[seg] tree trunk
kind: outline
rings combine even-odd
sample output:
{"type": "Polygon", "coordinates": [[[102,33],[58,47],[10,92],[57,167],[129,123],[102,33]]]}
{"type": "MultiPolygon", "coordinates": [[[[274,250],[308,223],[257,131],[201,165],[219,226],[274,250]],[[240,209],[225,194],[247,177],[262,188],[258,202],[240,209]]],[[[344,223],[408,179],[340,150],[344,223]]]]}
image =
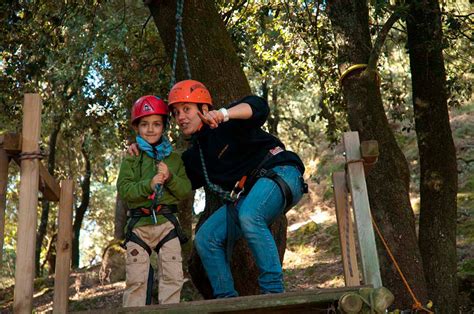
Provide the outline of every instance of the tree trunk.
{"type": "Polygon", "coordinates": [[[262,96],[269,104],[270,108],[270,112],[267,121],[268,132],[275,136],[278,136],[278,130],[279,116],[277,104],[278,98],[278,88],[275,83],[272,86],[271,93],[272,100],[270,103],[269,98],[269,90],[268,81],[264,79],[261,86],[262,96]]]}
{"type": "Polygon", "coordinates": [[[0,147],[0,271],[2,270],[3,252],[3,248],[5,233],[4,235],[5,229],[5,222],[6,200],[6,194],[8,182],[8,169],[10,158],[4,149],[0,147]]]}
{"type": "MultiPolygon", "coordinates": [[[[378,141],[380,152],[379,160],[367,177],[367,183],[371,208],[373,215],[410,285],[419,299],[423,302],[427,301],[426,287],[418,244],[415,229],[415,221],[409,198],[409,172],[407,162],[402,152],[398,146],[388,123],[384,110],[377,78],[373,71],[364,70],[352,71],[342,82],[342,92],[347,106],[350,129],[359,132],[361,140],[373,139],[378,141]]],[[[368,64],[371,55],[372,45],[370,38],[368,23],[368,7],[365,1],[351,0],[340,0],[328,2],[328,11],[339,50],[338,60],[340,69],[343,70],[354,64],[368,64]]],[[[399,308],[411,308],[413,302],[380,241],[378,241],[378,246],[383,284],[395,294],[395,306],[399,308]]]]}
{"type": "Polygon", "coordinates": [[[183,260],[187,261],[191,255],[192,247],[193,247],[192,242],[192,224],[193,218],[192,211],[194,200],[195,191],[192,191],[187,198],[181,201],[178,205],[178,217],[181,227],[186,235],[190,239],[186,244],[182,245],[182,252],[183,260]]]}
{"type": "Polygon", "coordinates": [[[114,238],[118,240],[124,240],[125,238],[125,231],[124,229],[126,225],[127,221],[127,213],[128,209],[126,204],[120,197],[118,193],[117,192],[116,197],[115,213],[114,226],[114,238]]]}
{"type": "MultiPolygon", "coordinates": [[[[229,35],[216,9],[213,0],[189,0],[185,2],[182,25],[192,78],[203,82],[209,89],[213,97],[214,106],[218,108],[251,93],[250,88],[229,35]]],[[[242,295],[259,294],[259,288],[257,283],[258,271],[250,251],[244,241],[240,240],[236,244],[232,266],[236,290],[242,295]]],[[[164,0],[162,1],[145,1],[152,2],[149,7],[171,62],[173,54],[175,41],[176,11],[176,0],[164,0]]],[[[189,271],[196,287],[205,298],[212,298],[212,291],[198,256],[193,249],[189,263],[189,271]]],[[[282,261],[286,243],[286,220],[284,216],[272,225],[272,227],[282,261]]],[[[221,203],[214,194],[207,192],[205,213],[201,216],[196,229],[218,208],[221,203]]],[[[186,79],[183,64],[182,51],[178,59],[177,80],[186,79]]]]}
{"type": "Polygon", "coordinates": [[[271,112],[271,119],[269,119],[268,124],[270,133],[276,136],[278,136],[278,127],[280,120],[280,116],[278,100],[278,85],[274,83],[272,86],[272,91],[271,112]]]}
{"type": "Polygon", "coordinates": [[[456,153],[450,127],[447,104],[446,75],[442,50],[443,40],[439,4],[437,0],[428,0],[418,1],[412,0],[410,4],[407,20],[408,49],[410,60],[413,91],[413,103],[416,129],[420,159],[420,212],[419,243],[425,274],[430,299],[434,301],[436,312],[443,313],[454,313],[458,311],[457,302],[457,288],[456,273],[457,259],[456,252],[457,170],[456,153]]]}
{"type": "MultiPolygon", "coordinates": [[[[50,205],[49,201],[44,199],[42,202],[42,209],[41,213],[40,224],[38,228],[36,239],[35,262],[36,276],[40,276],[43,270],[40,266],[40,261],[41,249],[43,245],[43,241],[47,230],[48,221],[49,217],[50,205]]],[[[49,143],[48,168],[49,173],[54,176],[57,139],[61,128],[62,119],[60,118],[55,121],[54,128],[51,133],[49,143]]]]}
{"type": "Polygon", "coordinates": [[[91,163],[89,155],[85,147],[85,141],[82,145],[81,151],[84,157],[85,163],[85,173],[83,181],[81,182],[82,198],[80,206],[76,210],[73,226],[72,254],[72,268],[79,268],[80,257],[79,246],[80,232],[82,224],[84,217],[89,205],[90,197],[91,171],[91,163]]]}

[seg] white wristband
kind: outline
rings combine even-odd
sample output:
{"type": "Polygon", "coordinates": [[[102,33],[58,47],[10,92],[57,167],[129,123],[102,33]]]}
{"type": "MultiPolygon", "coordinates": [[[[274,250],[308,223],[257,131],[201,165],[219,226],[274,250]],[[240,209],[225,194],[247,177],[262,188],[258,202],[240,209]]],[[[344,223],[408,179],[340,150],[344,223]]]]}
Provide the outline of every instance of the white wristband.
{"type": "Polygon", "coordinates": [[[227,109],[226,108],[223,108],[219,109],[219,113],[220,112],[223,114],[224,118],[223,122],[225,122],[229,121],[230,117],[229,119],[229,114],[227,109]]]}

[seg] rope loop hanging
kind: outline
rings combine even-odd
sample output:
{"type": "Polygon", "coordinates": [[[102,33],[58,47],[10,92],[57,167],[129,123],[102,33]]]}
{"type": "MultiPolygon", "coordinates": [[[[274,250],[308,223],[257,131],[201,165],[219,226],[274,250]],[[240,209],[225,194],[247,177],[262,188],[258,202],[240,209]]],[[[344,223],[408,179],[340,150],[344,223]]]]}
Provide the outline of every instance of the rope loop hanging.
{"type": "MultiPolygon", "coordinates": [[[[179,51],[179,47],[182,47],[185,70],[187,79],[191,79],[192,77],[186,50],[182,26],[184,4],[184,0],[177,0],[176,21],[176,35],[175,44],[172,63],[172,75],[170,83],[170,90],[176,82],[176,70],[177,62],[179,51]]],[[[232,197],[230,192],[226,191],[218,185],[211,182],[208,174],[203,155],[202,149],[199,145],[199,150],[201,162],[203,168],[203,172],[207,186],[222,199],[226,201],[234,202],[236,199],[232,197]]]]}
{"type": "Polygon", "coordinates": [[[200,158],[204,176],[207,186],[220,197],[225,201],[234,202],[236,201],[236,199],[232,197],[230,192],[226,191],[221,187],[218,185],[211,182],[208,175],[207,168],[205,164],[203,153],[201,146],[198,144],[199,148],[200,158]]]}
{"type": "Polygon", "coordinates": [[[176,72],[177,62],[179,51],[179,47],[182,47],[184,62],[185,70],[187,79],[191,79],[191,72],[188,60],[183,33],[182,24],[183,17],[182,17],[184,6],[184,0],[177,0],[176,19],[176,27],[175,29],[176,33],[175,44],[172,63],[172,75],[170,83],[170,89],[176,82],[176,72]]]}

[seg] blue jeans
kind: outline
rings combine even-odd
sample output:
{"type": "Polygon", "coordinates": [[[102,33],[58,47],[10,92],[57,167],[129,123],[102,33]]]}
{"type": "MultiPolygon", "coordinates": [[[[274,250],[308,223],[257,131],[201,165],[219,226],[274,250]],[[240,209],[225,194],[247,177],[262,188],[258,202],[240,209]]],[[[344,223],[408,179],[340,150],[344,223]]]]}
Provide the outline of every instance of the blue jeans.
{"type": "MultiPolygon", "coordinates": [[[[284,212],[284,198],[279,186],[272,180],[264,177],[257,180],[250,192],[245,196],[241,197],[237,205],[238,217],[241,227],[238,232],[238,238],[243,236],[246,240],[253,255],[260,273],[258,279],[259,286],[262,293],[279,293],[284,291],[282,269],[276,244],[270,231],[269,226],[276,218],[284,212]]],[[[226,222],[227,208],[225,204],[209,217],[197,232],[194,243],[213,288],[214,297],[219,298],[238,296],[238,294],[234,287],[230,266],[226,258],[226,247],[227,229],[226,222]]],[[[272,169],[290,186],[293,197],[293,206],[301,199],[303,191],[301,174],[295,166],[278,166],[272,169]]]]}

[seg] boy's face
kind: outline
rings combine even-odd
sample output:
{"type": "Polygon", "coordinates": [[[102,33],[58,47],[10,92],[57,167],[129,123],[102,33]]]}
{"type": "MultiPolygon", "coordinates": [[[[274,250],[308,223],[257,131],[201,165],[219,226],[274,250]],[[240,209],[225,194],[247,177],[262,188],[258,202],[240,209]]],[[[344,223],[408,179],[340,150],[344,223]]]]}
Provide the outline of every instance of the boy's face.
{"type": "Polygon", "coordinates": [[[142,138],[150,144],[154,144],[159,141],[163,133],[164,129],[164,125],[163,116],[159,115],[150,115],[142,118],[134,128],[142,138]]]}
{"type": "MultiPolygon", "coordinates": [[[[172,105],[172,109],[171,110],[173,115],[176,120],[179,127],[181,131],[184,135],[192,135],[200,129],[202,123],[200,118],[197,113],[199,110],[197,103],[177,103],[172,105]]],[[[202,107],[203,111],[207,112],[208,107],[205,103],[202,107]]]]}

